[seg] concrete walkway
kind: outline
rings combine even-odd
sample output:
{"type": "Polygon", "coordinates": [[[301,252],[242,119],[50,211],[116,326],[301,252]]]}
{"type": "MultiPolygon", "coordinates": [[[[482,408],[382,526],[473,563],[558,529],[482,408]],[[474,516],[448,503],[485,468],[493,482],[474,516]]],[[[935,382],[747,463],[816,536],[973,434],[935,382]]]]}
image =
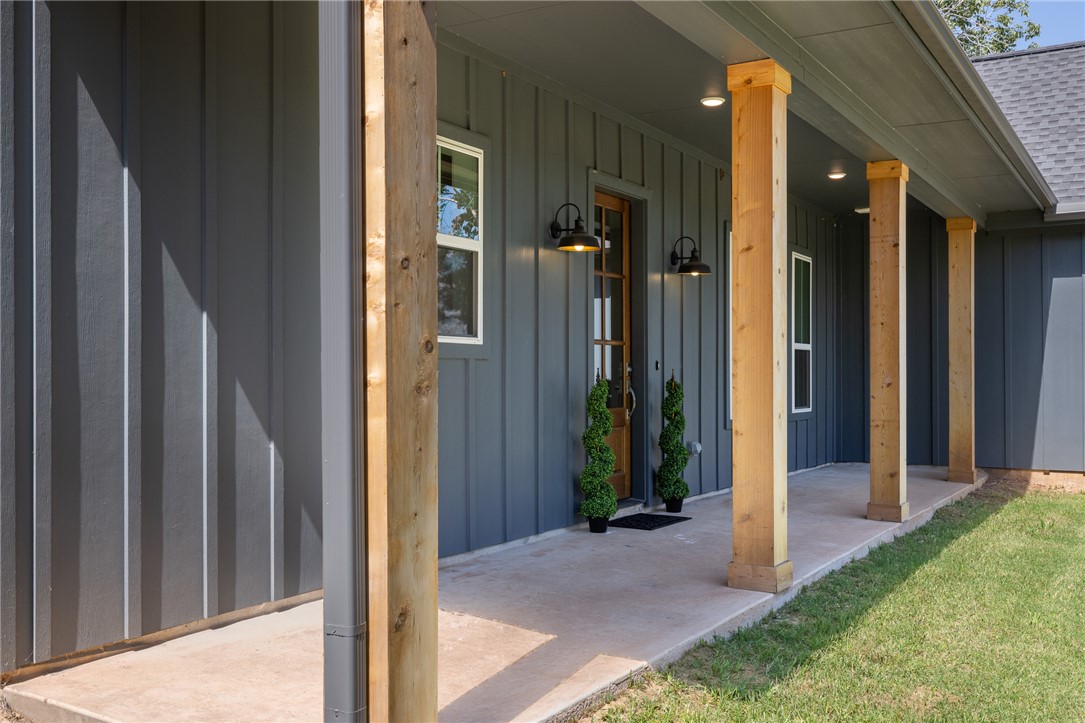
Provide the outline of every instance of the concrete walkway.
{"type": "MultiPolygon", "coordinates": [[[[652,532],[613,528],[604,536],[576,530],[443,566],[440,574],[439,707],[442,721],[538,720],[568,715],[645,667],[669,663],[701,639],[734,630],[784,603],[806,584],[877,545],[927,521],[935,508],[968,494],[973,486],[944,482],[944,468],[910,467],[909,494],[913,518],[903,525],[865,520],[868,466],[848,463],[793,475],[789,482],[789,538],[796,585],[780,595],[733,590],[725,586],[731,534],[731,507],[729,494],[688,502],[683,514],[693,519],[652,532]]],[[[321,602],[317,601],[277,613],[194,634],[143,650],[131,651],[9,686],[4,692],[14,708],[34,720],[205,721],[322,720],[321,602]]]]}

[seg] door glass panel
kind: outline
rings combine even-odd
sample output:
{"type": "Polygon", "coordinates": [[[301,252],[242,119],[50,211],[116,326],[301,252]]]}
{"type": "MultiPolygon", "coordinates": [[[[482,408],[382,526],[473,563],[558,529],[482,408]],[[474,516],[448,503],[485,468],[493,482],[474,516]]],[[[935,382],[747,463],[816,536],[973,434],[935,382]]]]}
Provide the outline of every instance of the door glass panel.
{"type": "Polygon", "coordinates": [[[624,284],[622,279],[607,278],[606,285],[607,296],[605,302],[605,340],[622,341],[624,330],[623,326],[624,310],[624,284]]]}
{"type": "Polygon", "coordinates": [[[603,323],[603,308],[604,302],[603,295],[604,277],[600,276],[594,276],[594,334],[593,338],[597,340],[602,339],[603,323]]]}
{"type": "MultiPolygon", "coordinates": [[[[594,208],[593,233],[596,239],[600,240],[600,248],[604,247],[603,237],[602,214],[602,207],[597,205],[594,208]]],[[[603,259],[601,252],[594,252],[594,267],[596,271],[602,271],[603,259]]]]}
{"type": "Polygon", "coordinates": [[[624,273],[623,240],[624,242],[623,216],[621,212],[606,208],[605,214],[606,220],[606,234],[605,253],[606,272],[620,274],[624,273]]]}
{"type": "Polygon", "coordinates": [[[609,391],[608,407],[614,409],[624,407],[623,391],[624,387],[624,358],[623,347],[608,347],[609,355],[608,385],[609,391]]]}

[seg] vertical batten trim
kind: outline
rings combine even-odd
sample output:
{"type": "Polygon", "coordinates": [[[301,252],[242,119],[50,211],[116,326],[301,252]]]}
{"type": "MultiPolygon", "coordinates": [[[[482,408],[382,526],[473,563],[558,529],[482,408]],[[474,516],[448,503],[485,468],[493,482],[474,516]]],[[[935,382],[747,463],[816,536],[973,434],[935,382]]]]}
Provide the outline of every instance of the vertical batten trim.
{"type": "Polygon", "coordinates": [[[1011,304],[1012,292],[1011,259],[1009,238],[1004,234],[1000,237],[1003,259],[1002,300],[1003,310],[1003,358],[1004,366],[1003,385],[1005,424],[1004,429],[1004,466],[1008,468],[1020,466],[1015,458],[1013,449],[1012,382],[1012,345],[1011,304]]]}
{"type": "MultiPolygon", "coordinates": [[[[535,286],[534,302],[535,332],[535,421],[536,443],[535,447],[536,491],[536,533],[544,532],[544,487],[542,459],[543,435],[542,411],[543,407],[542,370],[541,291],[540,281],[542,277],[540,245],[537,241],[533,246],[535,286]]],[[[544,121],[544,93],[537,85],[535,91],[535,185],[534,189],[535,201],[535,211],[533,229],[542,228],[542,209],[544,121]]]]}
{"type": "Polygon", "coordinates": [[[34,220],[32,236],[33,290],[33,416],[34,424],[33,447],[33,561],[33,596],[34,604],[33,639],[33,661],[41,662],[51,658],[51,583],[52,571],[51,558],[52,426],[51,260],[52,256],[51,199],[51,46],[50,7],[44,3],[33,3],[32,7],[33,47],[32,85],[32,125],[34,138],[32,151],[34,220]]]}
{"type": "Polygon", "coordinates": [[[16,598],[15,594],[16,564],[16,519],[15,422],[15,405],[14,262],[15,245],[14,196],[15,179],[14,160],[15,149],[14,132],[14,3],[10,0],[3,0],[0,4],[0,672],[15,668],[16,654],[16,598]]]}
{"type": "Polygon", "coordinates": [[[472,56],[467,56],[467,71],[468,85],[467,89],[468,109],[468,130],[472,132],[478,132],[478,82],[477,78],[478,74],[478,59],[472,56]]]}
{"type": "Polygon", "coordinates": [[[207,617],[218,613],[218,584],[217,571],[218,539],[218,401],[217,286],[218,280],[217,189],[217,9],[213,3],[204,6],[204,101],[204,113],[202,174],[204,179],[203,196],[202,280],[201,287],[203,365],[202,383],[203,403],[203,488],[202,492],[203,514],[203,616],[207,617]]]}
{"type": "Polygon", "coordinates": [[[123,130],[124,242],[125,327],[124,332],[125,355],[124,380],[124,486],[125,490],[124,509],[125,526],[124,564],[125,636],[131,638],[142,634],[141,555],[142,445],[142,336],[142,244],[140,170],[140,100],[141,69],[140,64],[140,21],[141,7],[137,2],[124,5],[124,107],[123,130]]]}
{"type": "MultiPolygon", "coordinates": [[[[570,334],[567,340],[567,348],[565,372],[565,418],[571,426],[575,423],[572,401],[574,354],[575,345],[571,333],[574,328],[573,268],[573,254],[566,253],[565,289],[567,302],[567,329],[570,334]]],[[[573,153],[572,104],[570,100],[564,98],[565,144],[566,175],[564,198],[572,198],[573,174],[573,153]]],[[[565,457],[570,478],[575,480],[576,470],[572,448],[572,439],[576,427],[565,435],[565,457]]],[[[566,518],[571,524],[575,518],[572,512],[575,494],[571,484],[562,485],[565,491],[566,518]]]]}
{"type": "Polygon", "coordinates": [[[478,442],[476,416],[476,396],[477,390],[476,375],[477,367],[475,359],[465,359],[466,385],[465,394],[467,402],[463,407],[466,415],[465,426],[467,432],[466,459],[467,485],[468,503],[466,507],[466,530],[468,538],[468,550],[476,549],[478,539],[475,510],[477,510],[476,460],[478,442]]]}
{"type": "MultiPolygon", "coordinates": [[[[513,496],[509,487],[513,478],[512,456],[509,452],[512,442],[511,421],[513,417],[512,403],[510,395],[512,321],[511,306],[511,290],[506,273],[501,273],[502,287],[504,330],[502,349],[503,363],[502,389],[504,442],[502,446],[503,470],[502,493],[505,513],[503,523],[503,541],[510,541],[510,523],[513,513],[513,496]]],[[[501,244],[502,268],[507,269],[509,259],[508,244],[512,237],[512,217],[509,209],[511,203],[512,153],[511,128],[512,106],[512,76],[502,70],[502,142],[503,146],[502,217],[505,243],[501,244]]]]}
{"type": "Polygon", "coordinates": [[[271,116],[269,205],[271,237],[268,287],[270,308],[269,323],[269,409],[271,418],[269,448],[270,483],[269,506],[269,596],[273,601],[284,597],[285,555],[284,527],[285,507],[285,466],[282,451],[285,438],[284,389],[284,286],[284,198],[285,78],[285,4],[271,3],[272,21],[270,51],[272,82],[270,105],[271,116]]]}

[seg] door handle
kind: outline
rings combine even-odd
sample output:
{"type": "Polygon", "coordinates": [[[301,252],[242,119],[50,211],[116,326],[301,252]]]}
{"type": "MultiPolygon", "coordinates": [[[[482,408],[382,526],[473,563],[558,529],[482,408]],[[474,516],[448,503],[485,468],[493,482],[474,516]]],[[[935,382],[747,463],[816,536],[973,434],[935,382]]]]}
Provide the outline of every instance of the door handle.
{"type": "Polygon", "coordinates": [[[627,407],[627,420],[631,418],[636,410],[637,404],[637,399],[634,388],[629,382],[627,392],[631,396],[632,402],[632,407],[627,407]]]}

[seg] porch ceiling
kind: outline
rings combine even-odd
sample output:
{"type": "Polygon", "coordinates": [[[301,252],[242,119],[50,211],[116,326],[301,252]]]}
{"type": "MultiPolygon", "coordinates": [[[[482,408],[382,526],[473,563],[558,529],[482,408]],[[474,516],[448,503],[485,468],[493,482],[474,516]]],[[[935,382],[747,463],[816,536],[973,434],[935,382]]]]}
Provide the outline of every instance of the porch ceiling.
{"type": "Polygon", "coordinates": [[[966,69],[947,70],[954,54],[935,42],[944,40],[926,17],[908,9],[908,17],[892,2],[636,2],[489,2],[441,0],[438,7],[438,25],[450,33],[645,122],[726,162],[730,159],[730,108],[704,109],[698,102],[704,95],[728,96],[725,87],[726,65],[772,56],[793,74],[796,88],[789,102],[789,184],[791,192],[836,214],[867,204],[863,163],[899,157],[913,169],[910,193],[942,215],[970,215],[981,221],[991,212],[1044,208],[1054,200],[1018,141],[980,83],[977,89],[966,69]],[[828,182],[825,174],[839,165],[849,174],[843,182],[828,182]]]}

